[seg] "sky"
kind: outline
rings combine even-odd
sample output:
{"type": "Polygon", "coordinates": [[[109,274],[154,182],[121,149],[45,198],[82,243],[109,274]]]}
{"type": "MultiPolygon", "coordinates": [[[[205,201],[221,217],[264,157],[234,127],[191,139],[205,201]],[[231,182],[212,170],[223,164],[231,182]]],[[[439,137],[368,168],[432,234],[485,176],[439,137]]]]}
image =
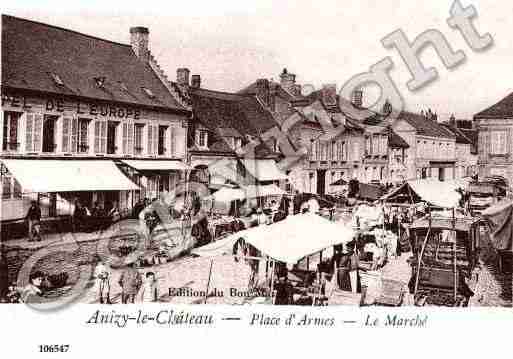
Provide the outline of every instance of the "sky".
{"type": "MultiPolygon", "coordinates": [[[[24,0],[1,5],[2,13],[31,19],[74,30],[121,43],[129,43],[129,28],[133,26],[147,26],[150,31],[150,49],[170,78],[174,78],[178,67],[188,67],[192,74],[201,74],[203,87],[223,91],[238,91],[259,78],[278,79],[283,68],[297,75],[297,82],[319,88],[324,84],[336,83],[340,87],[354,75],[368,71],[370,66],[389,56],[394,63],[391,76],[406,104],[406,109],[416,112],[429,107],[438,113],[440,119],[447,119],[453,112],[457,118],[469,118],[495,103],[513,91],[513,15],[513,5],[506,1],[480,0],[460,0],[463,6],[475,5],[478,15],[473,21],[480,34],[489,33],[494,40],[494,45],[484,52],[473,52],[460,34],[446,25],[453,0],[410,1],[398,0],[371,0],[261,1],[227,0],[205,1],[190,0],[172,1],[105,1],[95,0],[71,2],[43,0],[24,0]],[[416,92],[409,91],[405,85],[411,77],[397,50],[383,48],[380,39],[400,28],[411,41],[425,30],[436,29],[443,33],[454,50],[462,50],[466,56],[466,62],[450,70],[445,68],[433,49],[428,47],[421,52],[421,58],[426,67],[433,66],[438,70],[439,78],[416,92]]],[[[364,104],[371,104],[377,95],[376,88],[366,88],[364,92],[364,104]]]]}

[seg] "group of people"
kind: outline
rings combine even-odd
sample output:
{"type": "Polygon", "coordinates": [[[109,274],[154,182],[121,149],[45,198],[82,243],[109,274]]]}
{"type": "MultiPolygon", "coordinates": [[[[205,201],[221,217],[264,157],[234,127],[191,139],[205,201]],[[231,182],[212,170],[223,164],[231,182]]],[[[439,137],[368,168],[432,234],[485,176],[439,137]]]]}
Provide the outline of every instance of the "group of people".
{"type": "MultiPolygon", "coordinates": [[[[157,302],[159,297],[158,283],[155,272],[151,271],[146,272],[144,278],[135,266],[135,263],[130,263],[122,272],[119,278],[118,283],[121,289],[121,301],[123,304],[139,302],[157,302]]],[[[112,272],[107,264],[99,261],[96,267],[94,275],[96,283],[96,287],[100,304],[112,304],[111,297],[111,282],[112,272]]]]}

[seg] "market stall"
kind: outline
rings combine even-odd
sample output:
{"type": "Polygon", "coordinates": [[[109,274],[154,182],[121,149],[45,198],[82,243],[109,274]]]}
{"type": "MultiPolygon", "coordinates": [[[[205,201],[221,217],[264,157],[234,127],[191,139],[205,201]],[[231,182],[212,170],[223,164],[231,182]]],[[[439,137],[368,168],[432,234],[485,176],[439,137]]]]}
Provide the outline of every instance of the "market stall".
{"type": "Polygon", "coordinates": [[[388,203],[388,202],[397,203],[412,203],[425,202],[434,206],[445,208],[453,208],[458,207],[461,198],[461,194],[457,190],[466,188],[468,181],[462,180],[457,180],[441,181],[434,179],[420,179],[418,180],[408,181],[393,191],[382,197],[381,199],[388,203]]]}
{"type": "Polygon", "coordinates": [[[513,200],[504,200],[482,212],[482,216],[488,221],[492,229],[491,236],[493,246],[499,253],[499,268],[502,273],[506,272],[510,273],[512,270],[513,244],[513,200]]]}

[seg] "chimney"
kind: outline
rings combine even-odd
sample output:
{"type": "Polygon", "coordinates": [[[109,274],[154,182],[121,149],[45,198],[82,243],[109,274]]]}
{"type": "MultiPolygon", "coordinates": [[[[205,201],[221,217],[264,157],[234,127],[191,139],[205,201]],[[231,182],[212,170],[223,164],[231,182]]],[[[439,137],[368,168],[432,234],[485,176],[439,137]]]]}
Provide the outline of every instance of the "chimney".
{"type": "Polygon", "coordinates": [[[337,105],[337,101],[336,84],[324,84],[322,88],[322,101],[325,106],[332,107],[337,105]]]}
{"type": "Polygon", "coordinates": [[[382,109],[382,113],[387,116],[391,114],[393,109],[392,105],[391,104],[388,99],[387,99],[384,104],[382,109]]]}
{"type": "Polygon", "coordinates": [[[192,75],[191,78],[191,87],[197,89],[201,87],[201,76],[199,75],[192,75]]]}
{"type": "Polygon", "coordinates": [[[286,68],[284,68],[283,71],[280,76],[281,82],[281,86],[286,90],[291,93],[294,93],[295,89],[295,81],[296,75],[288,72],[286,68]]]}
{"type": "Polygon", "coordinates": [[[189,86],[189,78],[190,70],[186,68],[181,68],[177,69],[177,83],[182,86],[189,86]]]}
{"type": "Polygon", "coordinates": [[[457,125],[456,120],[454,115],[453,113],[450,117],[449,121],[449,125],[453,127],[457,127],[457,125]]]}
{"type": "Polygon", "coordinates": [[[363,91],[361,90],[354,90],[353,93],[353,97],[352,102],[355,107],[360,108],[363,106],[363,91]]]}
{"type": "Polygon", "coordinates": [[[130,27],[130,40],[131,46],[136,56],[142,61],[147,62],[149,59],[149,53],[150,53],[148,45],[149,45],[149,32],[148,28],[144,27],[130,27]]]}
{"type": "Polygon", "coordinates": [[[267,107],[271,107],[271,94],[270,83],[268,79],[258,79],[256,82],[256,95],[261,102],[267,107]]]}

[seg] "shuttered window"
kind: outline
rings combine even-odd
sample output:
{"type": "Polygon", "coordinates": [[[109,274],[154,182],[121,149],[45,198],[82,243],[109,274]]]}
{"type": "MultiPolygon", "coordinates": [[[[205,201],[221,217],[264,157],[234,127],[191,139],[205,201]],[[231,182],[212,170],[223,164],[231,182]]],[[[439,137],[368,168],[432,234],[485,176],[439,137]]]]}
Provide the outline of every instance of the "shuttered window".
{"type": "MultiPolygon", "coordinates": [[[[79,131],[79,127],[78,118],[64,117],[62,120],[62,152],[70,153],[74,153],[78,152],[79,131]]],[[[87,137],[87,130],[85,135],[87,137]]]]}
{"type": "Polygon", "coordinates": [[[122,150],[123,154],[128,155],[132,155],[134,152],[134,126],[133,122],[127,121],[129,122],[124,122],[122,125],[122,150]]]}
{"type": "Polygon", "coordinates": [[[173,157],[177,157],[176,149],[177,141],[177,132],[175,127],[171,126],[169,130],[170,144],[170,156],[173,157]]]}
{"type": "Polygon", "coordinates": [[[94,152],[96,153],[103,154],[107,152],[107,121],[95,121],[94,126],[94,152]]]}
{"type": "Polygon", "coordinates": [[[154,155],[157,153],[158,147],[158,126],[152,125],[148,125],[147,128],[147,132],[148,154],[150,155],[154,155]]]}
{"type": "Polygon", "coordinates": [[[43,114],[26,114],[25,143],[25,148],[26,152],[40,152],[42,143],[42,134],[43,114]]]}
{"type": "Polygon", "coordinates": [[[507,131],[503,130],[499,131],[492,131],[490,132],[491,138],[491,154],[499,155],[506,154],[508,145],[507,131]]]}

